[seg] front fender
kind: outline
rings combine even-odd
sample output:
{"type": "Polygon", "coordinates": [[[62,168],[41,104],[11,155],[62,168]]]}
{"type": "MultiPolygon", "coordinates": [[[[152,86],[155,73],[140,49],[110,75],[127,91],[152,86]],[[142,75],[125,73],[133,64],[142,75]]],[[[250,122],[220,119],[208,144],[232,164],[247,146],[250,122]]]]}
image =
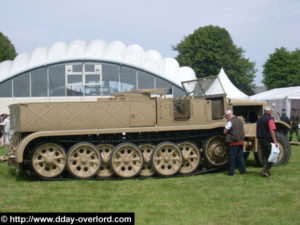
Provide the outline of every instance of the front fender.
{"type": "Polygon", "coordinates": [[[286,129],[286,128],[291,129],[290,125],[280,120],[276,120],[275,123],[276,127],[276,131],[279,132],[281,132],[286,129]]]}

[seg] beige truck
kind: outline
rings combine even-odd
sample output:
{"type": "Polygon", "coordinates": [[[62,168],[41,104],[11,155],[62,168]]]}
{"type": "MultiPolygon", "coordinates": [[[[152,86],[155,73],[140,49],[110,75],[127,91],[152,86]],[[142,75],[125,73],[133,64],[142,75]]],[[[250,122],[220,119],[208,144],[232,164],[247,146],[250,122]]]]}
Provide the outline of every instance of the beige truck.
{"type": "MultiPolygon", "coordinates": [[[[256,137],[256,121],[263,113],[264,102],[228,99],[224,93],[211,93],[210,89],[218,80],[217,76],[182,83],[187,93],[186,97],[176,98],[170,98],[166,96],[164,90],[140,90],[124,93],[117,93],[109,98],[101,98],[93,102],[71,102],[14,104],[10,106],[11,127],[14,133],[8,152],[6,160],[15,165],[18,170],[23,170],[36,175],[43,179],[53,179],[71,177],[82,179],[94,177],[101,178],[109,178],[116,177],[127,178],[139,176],[145,177],[158,176],[173,176],[177,174],[192,174],[208,168],[217,168],[224,167],[228,161],[228,149],[223,135],[223,131],[226,121],[223,116],[226,109],[232,109],[235,115],[243,120],[246,134],[245,141],[245,157],[252,151],[260,164],[261,156],[256,137]]],[[[287,125],[282,122],[276,122],[277,128],[277,139],[280,145],[281,152],[277,164],[283,164],[288,162],[290,155],[290,146],[288,140],[279,132],[287,125]]]]}

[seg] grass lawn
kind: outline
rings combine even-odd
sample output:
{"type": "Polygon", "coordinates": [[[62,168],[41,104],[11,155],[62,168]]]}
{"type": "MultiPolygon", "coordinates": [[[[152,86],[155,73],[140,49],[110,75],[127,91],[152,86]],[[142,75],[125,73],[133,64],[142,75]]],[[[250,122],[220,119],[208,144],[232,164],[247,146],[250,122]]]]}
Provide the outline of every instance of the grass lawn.
{"type": "MultiPolygon", "coordinates": [[[[272,177],[264,178],[260,176],[261,168],[257,167],[251,153],[247,163],[247,175],[241,175],[237,174],[232,177],[227,176],[226,171],[202,175],[174,178],[135,180],[79,180],[57,181],[40,181],[36,179],[30,178],[23,174],[17,177],[14,173],[14,167],[10,168],[7,164],[0,164],[0,212],[134,212],[136,224],[196,225],[205,224],[205,225],[260,224],[266,225],[273,224],[300,224],[300,146],[292,146],[292,153],[290,161],[287,165],[272,168],[272,177]]],[[[4,155],[3,147],[0,151],[4,155]]]]}

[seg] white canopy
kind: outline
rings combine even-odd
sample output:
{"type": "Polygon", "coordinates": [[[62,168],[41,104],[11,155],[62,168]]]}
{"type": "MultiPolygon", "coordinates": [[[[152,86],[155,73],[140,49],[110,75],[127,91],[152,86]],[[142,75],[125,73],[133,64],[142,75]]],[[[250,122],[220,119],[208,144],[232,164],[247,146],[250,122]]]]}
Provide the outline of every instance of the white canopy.
{"type": "Polygon", "coordinates": [[[206,93],[207,95],[220,94],[225,92],[226,93],[228,98],[239,99],[249,99],[249,96],[244,93],[237,88],[229,79],[226,74],[222,67],[218,75],[218,77],[206,93]]]}
{"type": "Polygon", "coordinates": [[[287,115],[290,115],[290,110],[293,106],[292,105],[292,100],[300,101],[300,85],[295,87],[277,88],[251,96],[250,97],[251,100],[262,100],[267,102],[273,109],[275,118],[279,120],[279,114],[283,108],[287,110],[286,111],[287,115]]]}
{"type": "Polygon", "coordinates": [[[285,98],[292,99],[300,99],[300,86],[297,86],[295,87],[277,88],[251,96],[250,95],[250,99],[257,100],[266,100],[283,99],[287,99],[285,98]]]}

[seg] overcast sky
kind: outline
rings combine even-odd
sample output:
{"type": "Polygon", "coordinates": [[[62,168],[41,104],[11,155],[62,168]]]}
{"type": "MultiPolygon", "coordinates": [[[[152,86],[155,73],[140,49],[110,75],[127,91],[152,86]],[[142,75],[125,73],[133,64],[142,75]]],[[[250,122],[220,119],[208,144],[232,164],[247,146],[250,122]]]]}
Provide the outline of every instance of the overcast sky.
{"type": "Polygon", "coordinates": [[[284,47],[291,51],[300,48],[300,0],[294,0],[25,0],[2,0],[0,7],[0,32],[4,33],[13,43],[18,53],[29,52],[40,46],[50,47],[54,43],[59,41],[68,42],[79,39],[89,41],[97,39],[102,39],[107,42],[118,40],[124,42],[126,46],[132,44],[140,44],[145,51],[153,49],[161,53],[162,57],[175,57],[178,53],[172,50],[172,46],[182,41],[184,37],[194,32],[197,28],[208,25],[216,25],[224,28],[230,33],[235,45],[245,50],[245,57],[256,64],[257,73],[255,83],[261,85],[263,65],[268,58],[269,54],[273,53],[276,48],[284,47]]]}

